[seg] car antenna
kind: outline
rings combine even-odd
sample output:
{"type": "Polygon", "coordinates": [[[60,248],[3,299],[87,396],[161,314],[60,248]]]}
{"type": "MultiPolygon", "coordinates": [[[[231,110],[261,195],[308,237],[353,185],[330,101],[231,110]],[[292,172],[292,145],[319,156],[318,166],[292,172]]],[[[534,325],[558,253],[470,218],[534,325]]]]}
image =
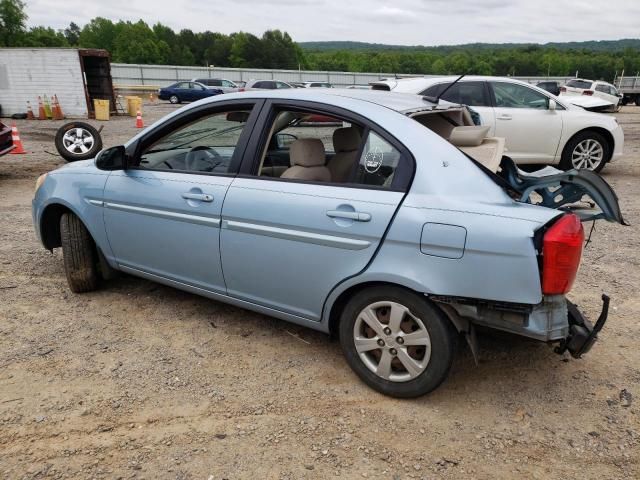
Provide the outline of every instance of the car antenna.
{"type": "Polygon", "coordinates": [[[461,75],[456,79],[456,80],[451,83],[435,97],[431,96],[423,96],[423,100],[424,99],[435,104],[438,104],[440,99],[451,87],[457,83],[464,77],[468,74],[466,73],[461,75]]]}

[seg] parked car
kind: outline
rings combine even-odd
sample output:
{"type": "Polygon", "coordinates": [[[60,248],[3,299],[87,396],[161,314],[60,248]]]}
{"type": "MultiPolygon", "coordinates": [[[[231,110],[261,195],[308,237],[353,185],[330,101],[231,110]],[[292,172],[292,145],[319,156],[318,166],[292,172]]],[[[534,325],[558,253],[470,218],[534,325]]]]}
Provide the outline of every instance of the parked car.
{"type": "Polygon", "coordinates": [[[244,91],[255,90],[266,90],[281,89],[285,89],[296,88],[290,84],[286,82],[274,80],[249,80],[244,87],[244,91]]]}
{"type": "Polygon", "coordinates": [[[615,112],[619,110],[622,103],[622,96],[612,84],[602,81],[595,81],[575,78],[569,81],[560,90],[560,96],[562,100],[595,112],[604,111],[615,112]]]}
{"type": "Polygon", "coordinates": [[[12,137],[12,129],[8,126],[1,122],[0,123],[0,157],[10,152],[14,147],[12,137]]]}
{"type": "Polygon", "coordinates": [[[214,88],[208,88],[204,85],[196,82],[183,81],[181,82],[177,82],[167,87],[159,89],[158,94],[158,98],[162,100],[167,100],[173,104],[178,104],[184,102],[196,101],[205,98],[221,94],[224,92],[220,89],[214,88]]]}
{"type": "Polygon", "coordinates": [[[333,88],[332,84],[328,82],[314,81],[308,81],[304,82],[301,82],[300,85],[301,88],[333,88]]]}
{"type": "Polygon", "coordinates": [[[429,114],[435,122],[444,112],[457,127],[465,115],[463,107],[434,104],[416,96],[370,91],[292,89],[278,92],[255,91],[216,97],[170,114],[123,145],[103,150],[95,159],[72,163],[37,178],[32,221],[45,249],[61,247],[68,283],[74,293],[96,290],[101,276],[111,277],[115,269],[338,336],[347,362],[363,381],[380,392],[399,397],[415,397],[435,389],[447,376],[461,335],[474,347],[476,324],[558,344],[556,351],[579,357],[589,350],[608,315],[608,300],[604,301],[601,317],[593,326],[566,297],[578,272],[584,236],[581,222],[601,218],[623,223],[615,193],[601,177],[588,171],[539,176],[522,175],[506,158],[499,176],[471,159],[422,123],[429,114]],[[297,126],[310,114],[325,114],[341,122],[321,129],[297,126]],[[569,203],[590,195],[599,208],[571,210],[569,203]],[[541,199],[535,206],[527,200],[534,191],[541,199]],[[283,168],[274,168],[273,158],[282,159],[283,168]]]}
{"type": "Polygon", "coordinates": [[[212,88],[222,90],[223,93],[233,93],[239,91],[240,87],[234,82],[230,80],[225,79],[207,78],[197,78],[192,80],[192,82],[196,82],[204,85],[208,88],[212,88]]]}
{"type": "Polygon", "coordinates": [[[519,164],[557,165],[561,170],[586,169],[598,172],[609,162],[622,157],[624,138],[622,129],[614,117],[589,112],[568,102],[566,97],[555,97],[538,87],[510,78],[496,77],[470,76],[463,78],[449,89],[444,91],[458,77],[449,77],[393,79],[371,82],[374,89],[412,93],[434,98],[440,95],[443,100],[468,105],[481,116],[481,123],[490,127],[489,135],[506,139],[507,155],[519,164]]]}
{"type": "Polygon", "coordinates": [[[560,82],[556,81],[541,81],[536,84],[537,87],[542,89],[556,96],[558,96],[560,93],[561,86],[560,82]]]}

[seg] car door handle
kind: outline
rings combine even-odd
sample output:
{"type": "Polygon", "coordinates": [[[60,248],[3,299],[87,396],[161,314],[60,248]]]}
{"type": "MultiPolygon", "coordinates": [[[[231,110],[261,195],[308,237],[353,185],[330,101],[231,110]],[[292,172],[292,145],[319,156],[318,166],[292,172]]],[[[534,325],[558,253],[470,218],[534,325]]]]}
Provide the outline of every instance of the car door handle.
{"type": "Polygon", "coordinates": [[[371,221],[371,215],[368,213],[353,211],[331,210],[326,212],[326,215],[332,218],[337,218],[350,219],[355,221],[366,222],[371,221]]]}
{"type": "Polygon", "coordinates": [[[185,192],[187,193],[182,193],[182,198],[186,200],[193,200],[205,202],[213,202],[214,198],[212,195],[208,194],[201,193],[197,193],[185,192]]]}
{"type": "Polygon", "coordinates": [[[497,119],[502,120],[511,120],[512,118],[512,116],[508,114],[502,114],[497,117],[497,119]]]}

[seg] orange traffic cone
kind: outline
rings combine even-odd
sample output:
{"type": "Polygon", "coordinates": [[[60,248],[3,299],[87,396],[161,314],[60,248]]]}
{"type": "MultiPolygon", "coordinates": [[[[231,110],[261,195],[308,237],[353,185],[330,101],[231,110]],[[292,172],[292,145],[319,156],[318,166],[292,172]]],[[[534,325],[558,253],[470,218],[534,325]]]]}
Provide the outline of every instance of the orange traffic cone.
{"type": "Polygon", "coordinates": [[[38,97],[38,105],[39,111],[38,116],[38,120],[46,120],[47,118],[43,102],[41,97],[39,95],[38,97]]]}
{"type": "Polygon", "coordinates": [[[52,113],[54,121],[55,120],[62,120],[64,119],[64,115],[61,108],[59,101],[56,94],[54,94],[53,99],[52,113]]]}
{"type": "Polygon", "coordinates": [[[12,134],[12,138],[14,149],[9,153],[14,154],[23,154],[28,153],[24,149],[23,145],[20,138],[15,122],[11,126],[12,134]]]}
{"type": "Polygon", "coordinates": [[[141,112],[139,109],[137,112],[136,118],[136,122],[135,127],[138,128],[144,128],[144,125],[141,112]]]}
{"type": "Polygon", "coordinates": [[[30,120],[34,120],[35,118],[31,105],[29,101],[27,101],[27,119],[30,120]]]}

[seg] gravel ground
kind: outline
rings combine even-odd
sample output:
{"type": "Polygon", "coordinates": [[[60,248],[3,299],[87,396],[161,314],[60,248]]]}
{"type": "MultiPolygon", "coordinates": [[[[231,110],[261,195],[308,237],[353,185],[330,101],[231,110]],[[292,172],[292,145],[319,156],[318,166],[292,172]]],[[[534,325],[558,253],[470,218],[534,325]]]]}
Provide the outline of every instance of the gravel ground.
{"type": "MultiPolygon", "coordinates": [[[[387,398],[365,387],[343,361],[338,343],[316,332],[126,275],[89,294],[74,295],[67,289],[60,250],[50,254],[37,243],[31,224],[30,203],[36,176],[63,163],[54,153],[53,136],[60,122],[17,122],[28,155],[0,157],[0,478],[124,478],[217,479],[382,478],[389,479],[640,478],[640,304],[638,294],[640,290],[640,107],[626,107],[616,115],[626,131],[626,156],[602,172],[617,192],[630,228],[599,222],[584,255],[578,279],[571,296],[591,318],[598,315],[602,290],[611,295],[613,308],[609,321],[592,352],[579,362],[555,355],[548,346],[505,335],[481,337],[481,359],[477,368],[467,348],[461,348],[448,381],[429,396],[410,401],[387,398]]],[[[121,143],[136,133],[133,118],[118,118],[102,124],[105,147],[121,143]]],[[[154,121],[174,108],[168,105],[145,105],[145,122],[154,121]]]]}

